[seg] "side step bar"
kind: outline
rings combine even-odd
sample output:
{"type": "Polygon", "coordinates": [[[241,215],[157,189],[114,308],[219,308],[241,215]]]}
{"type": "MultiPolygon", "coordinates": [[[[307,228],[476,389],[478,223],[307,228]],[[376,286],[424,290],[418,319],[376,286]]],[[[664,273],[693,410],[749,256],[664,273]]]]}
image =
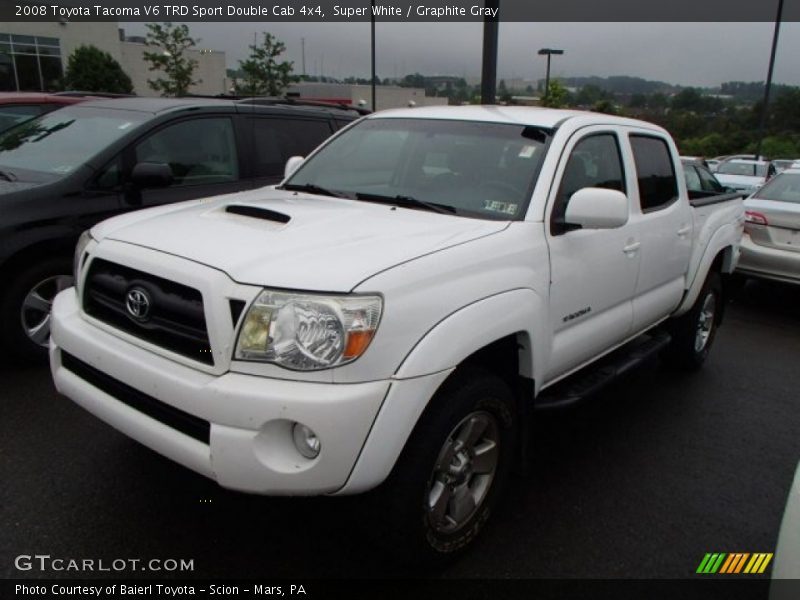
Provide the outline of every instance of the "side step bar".
{"type": "Polygon", "coordinates": [[[672,338],[666,331],[656,331],[639,337],[595,363],[547,389],[537,398],[534,405],[536,409],[557,409],[573,405],[594,394],[620,376],[647,360],[668,345],[672,338]]]}

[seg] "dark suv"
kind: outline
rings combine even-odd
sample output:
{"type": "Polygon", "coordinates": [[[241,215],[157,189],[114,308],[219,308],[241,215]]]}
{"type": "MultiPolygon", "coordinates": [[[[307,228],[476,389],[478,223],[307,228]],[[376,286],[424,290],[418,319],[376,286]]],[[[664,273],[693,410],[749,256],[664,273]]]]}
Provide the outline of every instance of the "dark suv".
{"type": "Polygon", "coordinates": [[[52,112],[18,126],[0,135],[0,274],[3,284],[0,294],[0,341],[11,355],[34,360],[45,357],[49,334],[49,305],[57,292],[72,284],[72,252],[81,233],[103,219],[126,211],[254,188],[280,182],[288,157],[307,154],[334,132],[360,116],[358,110],[289,101],[253,99],[248,100],[125,98],[81,103],[52,112]]]}

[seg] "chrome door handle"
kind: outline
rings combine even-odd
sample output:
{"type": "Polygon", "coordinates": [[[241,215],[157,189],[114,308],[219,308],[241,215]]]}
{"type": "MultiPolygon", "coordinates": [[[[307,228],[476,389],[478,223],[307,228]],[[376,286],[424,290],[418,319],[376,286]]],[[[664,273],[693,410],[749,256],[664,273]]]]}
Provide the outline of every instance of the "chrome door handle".
{"type": "Polygon", "coordinates": [[[692,227],[688,225],[681,228],[676,232],[679,237],[684,237],[692,231],[692,227]]]}
{"type": "Polygon", "coordinates": [[[630,254],[634,253],[640,248],[641,244],[640,242],[632,242],[623,247],[623,252],[626,254],[630,254]]]}

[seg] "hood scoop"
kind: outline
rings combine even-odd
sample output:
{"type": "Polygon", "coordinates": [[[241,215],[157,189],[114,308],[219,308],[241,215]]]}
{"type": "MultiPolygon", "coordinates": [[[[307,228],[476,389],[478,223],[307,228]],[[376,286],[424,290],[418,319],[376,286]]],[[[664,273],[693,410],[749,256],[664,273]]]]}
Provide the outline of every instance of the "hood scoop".
{"type": "Polygon", "coordinates": [[[291,220],[291,217],[285,214],[265,208],[249,205],[235,205],[226,206],[225,212],[238,215],[259,219],[285,224],[291,220]]]}

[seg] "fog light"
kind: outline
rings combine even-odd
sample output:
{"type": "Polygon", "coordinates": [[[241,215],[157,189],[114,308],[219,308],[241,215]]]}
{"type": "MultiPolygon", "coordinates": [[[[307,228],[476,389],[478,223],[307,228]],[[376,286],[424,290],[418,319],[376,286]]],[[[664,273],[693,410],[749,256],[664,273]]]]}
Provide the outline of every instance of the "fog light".
{"type": "Polygon", "coordinates": [[[316,458],[320,454],[321,444],[315,432],[308,427],[299,423],[295,423],[293,430],[293,438],[297,449],[303,457],[310,459],[316,458]]]}

